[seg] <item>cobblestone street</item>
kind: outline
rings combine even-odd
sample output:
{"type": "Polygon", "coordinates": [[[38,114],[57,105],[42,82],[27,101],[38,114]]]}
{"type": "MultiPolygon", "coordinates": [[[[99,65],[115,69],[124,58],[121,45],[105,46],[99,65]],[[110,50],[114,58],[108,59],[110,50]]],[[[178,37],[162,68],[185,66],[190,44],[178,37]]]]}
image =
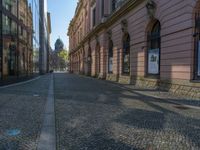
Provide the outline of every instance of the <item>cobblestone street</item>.
{"type": "Polygon", "coordinates": [[[199,107],[195,108],[183,106],[177,103],[188,104],[196,106],[200,103],[190,100],[186,100],[179,98],[172,97],[167,93],[150,90],[145,90],[133,89],[104,81],[72,75],[57,74],[55,77],[55,97],[56,107],[57,129],[58,141],[59,149],[64,150],[135,150],[133,149],[142,150],[193,150],[200,149],[200,111],[199,107]]]}
{"type": "Polygon", "coordinates": [[[2,89],[0,89],[0,150],[35,150],[37,146],[37,142],[39,134],[40,134],[41,126],[43,120],[42,116],[47,95],[48,91],[49,81],[49,76],[44,76],[39,79],[25,84],[11,87],[2,89]]]}
{"type": "MultiPolygon", "coordinates": [[[[55,116],[56,120],[56,141],[58,150],[196,150],[200,149],[200,103],[196,100],[189,100],[173,96],[168,93],[148,89],[144,90],[125,85],[121,85],[97,79],[68,74],[58,73],[54,75],[55,116]]],[[[51,75],[45,75],[36,80],[20,85],[0,89],[0,150],[36,150],[39,142],[39,138],[42,128],[42,123],[44,119],[45,104],[47,101],[49,86],[50,88],[51,75]]]]}

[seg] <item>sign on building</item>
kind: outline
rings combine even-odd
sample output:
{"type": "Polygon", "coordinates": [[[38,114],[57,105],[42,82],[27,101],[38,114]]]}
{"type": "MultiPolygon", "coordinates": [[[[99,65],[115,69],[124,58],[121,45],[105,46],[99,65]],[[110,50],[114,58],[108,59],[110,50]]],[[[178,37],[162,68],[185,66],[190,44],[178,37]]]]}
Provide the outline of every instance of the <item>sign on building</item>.
{"type": "Polygon", "coordinates": [[[113,57],[110,57],[109,60],[109,72],[112,72],[113,70],[113,57]]]}
{"type": "Polygon", "coordinates": [[[159,60],[160,62],[159,57],[159,49],[151,49],[153,50],[149,50],[148,57],[148,73],[151,74],[159,74],[159,60]]]}

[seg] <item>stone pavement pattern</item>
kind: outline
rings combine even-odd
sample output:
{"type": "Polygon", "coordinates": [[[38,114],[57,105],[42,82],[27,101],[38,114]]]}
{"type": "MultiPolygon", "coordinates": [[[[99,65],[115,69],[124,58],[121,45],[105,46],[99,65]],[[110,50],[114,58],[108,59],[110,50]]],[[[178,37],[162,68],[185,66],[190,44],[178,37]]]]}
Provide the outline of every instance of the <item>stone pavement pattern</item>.
{"type": "MultiPolygon", "coordinates": [[[[54,86],[56,121],[57,146],[58,150],[148,150],[196,150],[200,149],[200,102],[176,97],[166,93],[148,89],[144,90],[112,83],[95,79],[66,74],[54,74],[54,86]],[[176,102],[198,107],[196,108],[184,107],[176,102]]],[[[44,119],[44,110],[47,99],[51,76],[46,75],[37,80],[24,84],[4,89],[0,89],[0,150],[36,150],[38,143],[39,137],[44,119]]]]}
{"type": "Polygon", "coordinates": [[[129,89],[121,85],[121,86],[104,81],[72,75],[55,74],[55,97],[57,134],[58,150],[144,150],[196,150],[200,149],[200,109],[185,107],[176,103],[183,103],[193,105],[199,104],[199,102],[170,96],[170,94],[160,92],[152,90],[129,89]]]}
{"type": "Polygon", "coordinates": [[[3,89],[0,89],[0,150],[35,150],[37,146],[38,141],[38,137],[40,133],[43,119],[44,106],[45,104],[48,91],[50,76],[48,75],[42,77],[39,79],[32,82],[21,85],[16,86],[3,89]]]}

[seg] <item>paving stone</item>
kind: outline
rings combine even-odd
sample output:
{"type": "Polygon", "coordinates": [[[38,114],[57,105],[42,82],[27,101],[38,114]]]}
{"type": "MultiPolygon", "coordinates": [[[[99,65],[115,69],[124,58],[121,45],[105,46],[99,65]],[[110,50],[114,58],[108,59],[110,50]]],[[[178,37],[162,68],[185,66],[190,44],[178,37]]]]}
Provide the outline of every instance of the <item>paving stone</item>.
{"type": "Polygon", "coordinates": [[[198,106],[196,101],[185,99],[171,95],[170,93],[147,89],[145,90],[140,89],[123,85],[115,84],[105,81],[81,77],[76,75],[64,74],[55,74],[55,102],[56,110],[58,146],[60,150],[120,150],[178,150],[176,149],[187,150],[192,149],[196,150],[200,149],[200,109],[195,109],[191,108],[187,109],[180,109],[175,107],[178,103],[185,104],[189,104],[192,106],[198,106]]]}
{"type": "Polygon", "coordinates": [[[41,128],[43,119],[44,107],[48,91],[49,81],[49,75],[42,77],[39,79],[29,83],[17,86],[15,86],[3,89],[0,89],[0,150],[36,150],[38,137],[40,133],[41,128]],[[13,134],[8,135],[7,132],[8,130],[15,131],[20,130],[19,134],[13,134]],[[34,97],[35,92],[40,96],[34,97]]]}

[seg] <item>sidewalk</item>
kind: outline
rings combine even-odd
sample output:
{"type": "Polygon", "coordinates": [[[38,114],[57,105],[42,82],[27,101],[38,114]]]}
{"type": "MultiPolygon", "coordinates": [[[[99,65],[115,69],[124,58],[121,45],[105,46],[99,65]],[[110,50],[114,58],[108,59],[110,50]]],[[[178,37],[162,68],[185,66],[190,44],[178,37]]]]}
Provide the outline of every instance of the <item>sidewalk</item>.
{"type": "Polygon", "coordinates": [[[20,77],[12,76],[14,77],[11,76],[4,80],[0,80],[0,87],[3,86],[12,84],[21,82],[29,80],[39,76],[39,74],[37,73],[33,73],[32,75],[26,76],[18,76],[20,77]]]}

